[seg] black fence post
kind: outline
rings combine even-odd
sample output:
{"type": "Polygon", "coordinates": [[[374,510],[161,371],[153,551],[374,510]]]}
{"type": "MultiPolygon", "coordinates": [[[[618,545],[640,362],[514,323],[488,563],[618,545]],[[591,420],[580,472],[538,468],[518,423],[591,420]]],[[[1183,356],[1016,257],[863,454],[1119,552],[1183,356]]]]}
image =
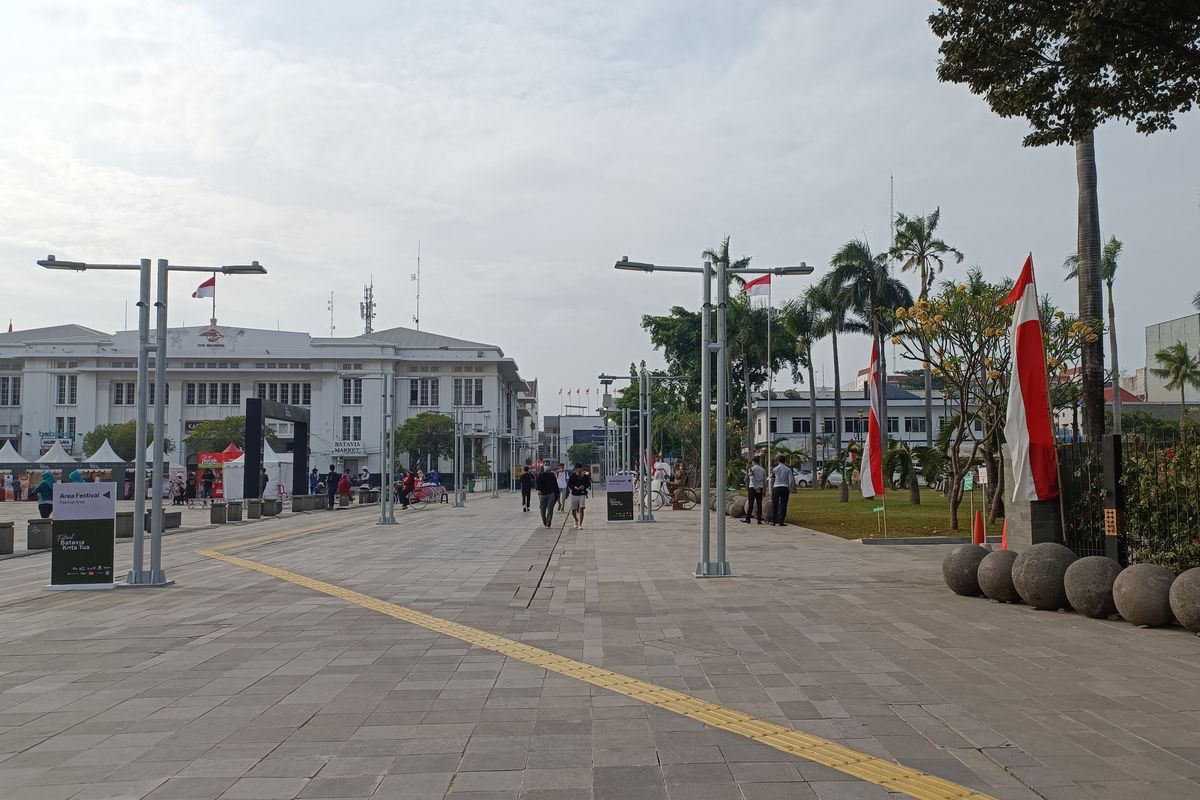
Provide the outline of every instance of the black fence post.
{"type": "Polygon", "coordinates": [[[1106,556],[1124,564],[1128,555],[1124,546],[1126,509],[1122,451],[1122,438],[1120,434],[1106,434],[1103,438],[1103,456],[1104,493],[1103,504],[1105,544],[1106,556]]]}

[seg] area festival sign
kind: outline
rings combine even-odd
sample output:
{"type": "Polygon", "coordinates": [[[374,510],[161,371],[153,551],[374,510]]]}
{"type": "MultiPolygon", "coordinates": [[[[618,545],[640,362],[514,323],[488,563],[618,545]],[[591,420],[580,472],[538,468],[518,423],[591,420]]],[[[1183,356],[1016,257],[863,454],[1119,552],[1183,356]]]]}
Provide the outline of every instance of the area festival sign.
{"type": "Polygon", "coordinates": [[[53,504],[51,567],[51,584],[46,588],[58,590],[114,589],[114,571],[116,484],[111,482],[91,483],[56,483],[53,488],[53,504]]]}

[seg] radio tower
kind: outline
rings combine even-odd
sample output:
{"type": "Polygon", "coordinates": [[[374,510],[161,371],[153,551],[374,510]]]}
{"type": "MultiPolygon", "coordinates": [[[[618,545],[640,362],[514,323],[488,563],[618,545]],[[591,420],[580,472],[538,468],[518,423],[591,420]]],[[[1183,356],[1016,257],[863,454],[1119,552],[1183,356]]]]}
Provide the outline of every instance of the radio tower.
{"type": "Polygon", "coordinates": [[[364,298],[360,305],[360,315],[364,323],[364,335],[370,335],[373,331],[373,320],[376,316],[375,303],[373,296],[373,277],[370,284],[364,286],[364,298]]]}
{"type": "Polygon", "coordinates": [[[329,300],[327,304],[327,309],[330,315],[329,332],[330,338],[334,337],[334,332],[336,327],[334,323],[334,292],[331,291],[329,300]]]}
{"type": "Polygon", "coordinates": [[[416,312],[413,317],[416,330],[420,331],[420,301],[421,297],[420,293],[421,267],[421,246],[419,240],[418,248],[416,272],[412,274],[409,279],[416,282],[416,312]]]}

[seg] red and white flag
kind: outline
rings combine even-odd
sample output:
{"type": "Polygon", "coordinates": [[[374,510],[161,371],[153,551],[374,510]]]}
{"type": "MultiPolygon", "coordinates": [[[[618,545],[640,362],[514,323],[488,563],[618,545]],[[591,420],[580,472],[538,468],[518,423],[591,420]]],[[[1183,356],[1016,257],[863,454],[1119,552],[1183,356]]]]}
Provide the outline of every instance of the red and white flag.
{"type": "Polygon", "coordinates": [[[868,498],[884,494],[884,488],[882,466],[883,444],[880,423],[881,403],[879,377],[878,342],[874,342],[872,350],[868,379],[869,395],[868,430],[863,447],[863,456],[860,468],[860,489],[863,497],[868,498]]]}
{"type": "Polygon", "coordinates": [[[1059,495],[1057,459],[1049,409],[1048,386],[1043,339],[1032,259],[1030,254],[1012,291],[1000,306],[1015,304],[1011,335],[1012,369],[1004,434],[1010,447],[1014,477],[1013,502],[1053,499],[1059,495]]]}
{"type": "Polygon", "coordinates": [[[215,296],[215,292],[216,276],[214,276],[200,284],[196,291],[192,295],[193,298],[211,298],[215,296]]]}
{"type": "Polygon", "coordinates": [[[771,275],[767,274],[746,283],[743,287],[743,292],[748,296],[769,296],[771,289],[771,275]]]}

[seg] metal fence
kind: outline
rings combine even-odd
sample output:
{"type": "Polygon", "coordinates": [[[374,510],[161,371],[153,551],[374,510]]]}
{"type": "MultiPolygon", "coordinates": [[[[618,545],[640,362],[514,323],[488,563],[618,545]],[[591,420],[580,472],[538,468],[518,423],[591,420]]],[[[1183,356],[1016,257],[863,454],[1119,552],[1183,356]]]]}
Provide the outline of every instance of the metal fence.
{"type": "Polygon", "coordinates": [[[1059,469],[1063,524],[1064,543],[1079,556],[1106,555],[1103,501],[1103,469],[1099,454],[1085,443],[1067,443],[1058,446],[1059,469]]]}
{"type": "Polygon", "coordinates": [[[1200,440],[1194,432],[1164,434],[1127,434],[1122,437],[1123,550],[1130,562],[1149,561],[1183,566],[1200,557],[1200,440]]]}

